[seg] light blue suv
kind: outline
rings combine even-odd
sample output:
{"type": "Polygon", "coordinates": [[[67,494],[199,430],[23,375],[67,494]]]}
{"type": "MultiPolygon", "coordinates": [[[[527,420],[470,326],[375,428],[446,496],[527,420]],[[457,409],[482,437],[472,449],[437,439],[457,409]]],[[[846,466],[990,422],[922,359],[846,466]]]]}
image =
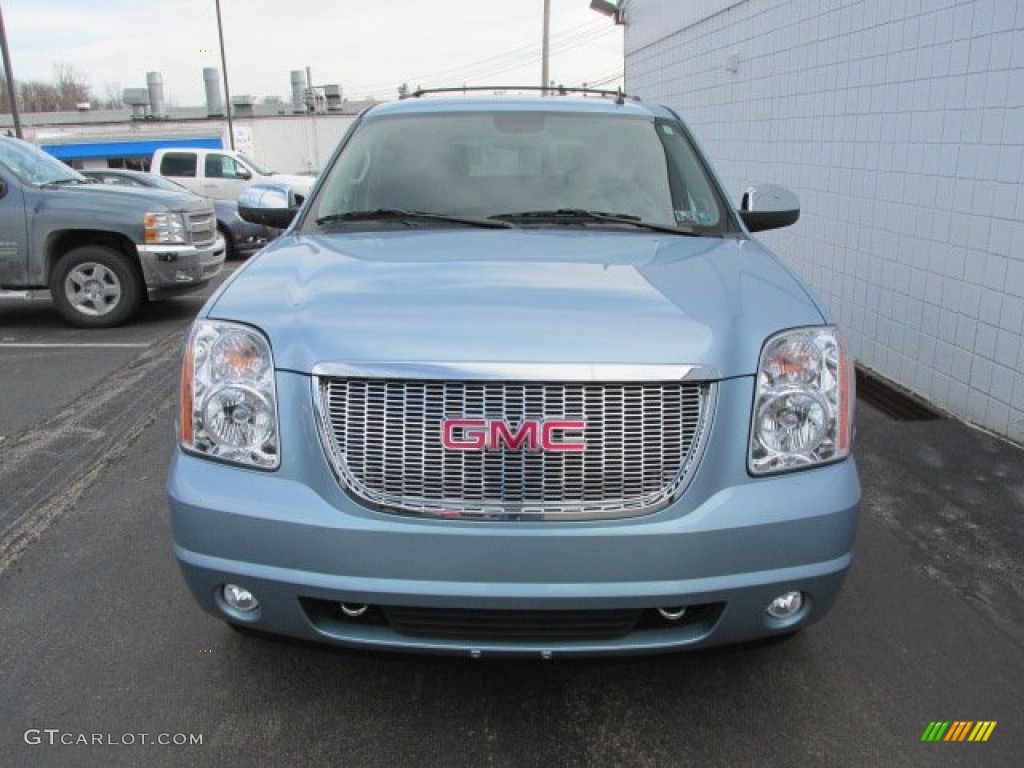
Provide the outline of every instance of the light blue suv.
{"type": "Polygon", "coordinates": [[[199,606],[237,627],[367,649],[484,655],[570,655],[661,652],[739,642],[797,631],[827,614],[851,563],[860,492],[852,451],[854,368],[826,309],[749,231],[792,224],[800,213],[795,195],[777,186],[751,187],[734,211],[685,124],[674,112],[611,93],[542,96],[423,93],[364,111],[347,133],[300,211],[284,185],[257,185],[239,203],[244,217],[290,230],[234,274],[208,302],[188,335],[184,350],[179,437],[168,480],[176,559],[199,606]]]}

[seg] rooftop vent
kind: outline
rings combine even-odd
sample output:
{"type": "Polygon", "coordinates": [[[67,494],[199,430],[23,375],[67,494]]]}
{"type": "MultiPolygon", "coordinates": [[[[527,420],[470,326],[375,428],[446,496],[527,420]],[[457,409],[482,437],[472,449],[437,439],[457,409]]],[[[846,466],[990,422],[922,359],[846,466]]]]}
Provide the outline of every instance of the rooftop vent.
{"type": "Polygon", "coordinates": [[[328,112],[338,112],[342,111],[343,105],[343,98],[341,86],[337,84],[330,84],[323,87],[324,95],[326,99],[327,108],[328,112]]]}
{"type": "Polygon", "coordinates": [[[253,106],[255,100],[251,95],[241,95],[232,97],[233,114],[238,117],[254,117],[254,112],[253,106]]]}
{"type": "Polygon", "coordinates": [[[147,118],[147,112],[150,106],[150,95],[148,89],[144,88],[126,88],[123,92],[123,102],[130,107],[132,112],[132,119],[141,120],[147,118]]]}
{"type": "Polygon", "coordinates": [[[292,91],[292,111],[296,114],[301,114],[306,113],[307,109],[306,104],[306,90],[307,84],[305,72],[302,70],[292,70],[290,74],[292,91]]]}
{"type": "Polygon", "coordinates": [[[146,75],[151,117],[162,118],[166,117],[166,112],[164,100],[163,80],[162,75],[158,72],[150,72],[146,75]]]}
{"type": "Polygon", "coordinates": [[[207,111],[208,117],[223,117],[225,113],[220,82],[220,74],[218,69],[214,68],[203,68],[203,75],[206,95],[207,111]]]}

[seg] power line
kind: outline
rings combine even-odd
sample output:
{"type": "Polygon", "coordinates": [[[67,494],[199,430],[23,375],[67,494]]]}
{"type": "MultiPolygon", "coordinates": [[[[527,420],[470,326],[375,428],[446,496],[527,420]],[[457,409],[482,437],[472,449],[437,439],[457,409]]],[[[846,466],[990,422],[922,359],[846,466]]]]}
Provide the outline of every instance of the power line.
{"type": "Polygon", "coordinates": [[[589,79],[584,81],[588,87],[598,87],[620,80],[624,78],[624,72],[618,72],[591,80],[589,79]]]}
{"type": "MultiPolygon", "coordinates": [[[[461,73],[460,81],[469,82],[493,76],[522,67],[536,59],[536,50],[532,55],[524,58],[515,63],[511,62],[503,65],[496,65],[476,70],[466,71],[461,73]]],[[[560,44],[551,46],[550,55],[552,59],[570,50],[594,41],[614,32],[614,29],[606,27],[577,39],[564,41],[560,44]]]]}
{"type": "MultiPolygon", "coordinates": [[[[477,77],[479,72],[489,73],[493,68],[502,71],[510,67],[521,66],[535,59],[539,54],[539,44],[532,44],[501,53],[479,61],[457,66],[410,78],[414,82],[419,83],[442,80],[459,81],[467,77],[477,77]]],[[[565,42],[590,33],[599,28],[606,26],[599,19],[596,24],[592,21],[561,33],[555,36],[556,42],[565,42]]],[[[395,83],[374,83],[369,85],[351,85],[346,87],[352,90],[373,90],[390,86],[395,83]]]]}
{"type": "MultiPolygon", "coordinates": [[[[540,50],[540,44],[530,44],[501,53],[478,61],[443,69],[408,79],[418,84],[431,81],[461,81],[489,76],[523,66],[538,58],[540,50]]],[[[556,34],[552,36],[552,54],[590,41],[613,31],[603,20],[598,19],[556,34]]],[[[392,87],[395,82],[382,82],[346,84],[346,90],[367,92],[392,87]]]]}

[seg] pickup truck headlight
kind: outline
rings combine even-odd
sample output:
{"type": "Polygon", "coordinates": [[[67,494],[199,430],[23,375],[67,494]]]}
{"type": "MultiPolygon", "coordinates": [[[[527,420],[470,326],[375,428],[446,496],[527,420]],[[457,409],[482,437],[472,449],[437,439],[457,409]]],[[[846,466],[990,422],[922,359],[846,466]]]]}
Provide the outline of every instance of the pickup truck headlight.
{"type": "Polygon", "coordinates": [[[850,454],[854,401],[854,368],[834,327],[792,329],[769,338],[763,347],[758,369],[752,419],[748,467],[752,474],[761,475],[803,468],[844,459],[850,454]]]}
{"type": "Polygon", "coordinates": [[[183,216],[179,213],[162,212],[156,213],[144,213],[145,243],[150,244],[186,244],[186,230],[183,216]]]}
{"type": "Polygon", "coordinates": [[[269,343],[263,335],[251,327],[222,321],[199,320],[194,325],[187,341],[183,358],[181,381],[180,442],[187,451],[262,469],[276,469],[279,465],[278,425],[273,361],[269,343]]]}

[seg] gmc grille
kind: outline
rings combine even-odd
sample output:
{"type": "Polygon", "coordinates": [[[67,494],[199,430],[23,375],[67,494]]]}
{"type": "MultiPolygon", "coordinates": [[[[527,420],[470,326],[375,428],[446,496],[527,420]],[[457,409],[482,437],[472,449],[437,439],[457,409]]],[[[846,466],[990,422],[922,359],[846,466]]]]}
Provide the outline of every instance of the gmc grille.
{"type": "Polygon", "coordinates": [[[384,512],[455,519],[546,520],[628,517],[654,512],[678,497],[695,468],[707,429],[714,384],[706,382],[582,383],[451,381],[315,377],[321,435],[332,466],[343,488],[360,502],[384,512]],[[569,419],[586,421],[582,453],[503,448],[496,450],[449,450],[442,446],[442,422],[450,418],[499,419],[514,427],[526,420],[569,419]]]}

